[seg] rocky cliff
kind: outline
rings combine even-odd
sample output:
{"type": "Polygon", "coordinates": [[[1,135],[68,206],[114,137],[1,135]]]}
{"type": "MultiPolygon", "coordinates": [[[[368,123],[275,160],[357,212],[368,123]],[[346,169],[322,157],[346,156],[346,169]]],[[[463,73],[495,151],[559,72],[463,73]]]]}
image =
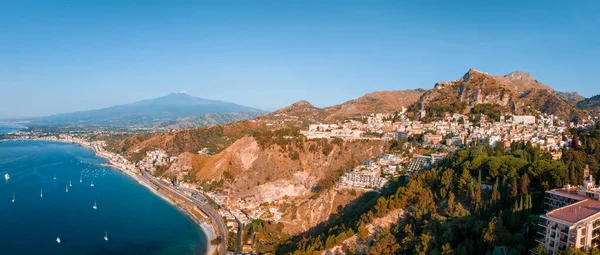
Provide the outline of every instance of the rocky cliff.
{"type": "Polygon", "coordinates": [[[222,183],[223,191],[229,196],[228,205],[236,207],[255,207],[263,203],[277,202],[285,197],[290,198],[307,196],[317,189],[324,188],[338,178],[342,170],[346,170],[350,167],[369,158],[380,156],[386,150],[386,143],[382,141],[369,141],[315,140],[305,141],[300,138],[281,142],[278,137],[259,138],[248,136],[238,140],[226,149],[216,155],[209,157],[187,153],[181,155],[165,174],[179,177],[192,173],[198,181],[213,181],[222,183]]]}
{"type": "Polygon", "coordinates": [[[474,106],[480,104],[490,104],[497,105],[506,111],[518,114],[524,114],[533,109],[549,114],[553,114],[567,120],[581,116],[583,113],[572,104],[559,97],[552,89],[536,80],[531,74],[523,72],[513,72],[504,76],[494,76],[471,68],[462,78],[449,82],[442,82],[435,84],[434,88],[424,93],[415,105],[414,110],[424,110],[431,117],[441,117],[447,112],[466,113],[474,106]]]}

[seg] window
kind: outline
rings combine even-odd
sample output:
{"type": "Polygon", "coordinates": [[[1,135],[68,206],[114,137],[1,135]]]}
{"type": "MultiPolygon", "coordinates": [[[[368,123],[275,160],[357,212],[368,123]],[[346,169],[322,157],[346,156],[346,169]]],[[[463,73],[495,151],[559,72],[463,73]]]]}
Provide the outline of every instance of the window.
{"type": "Polygon", "coordinates": [[[593,227],[594,229],[598,227],[599,225],[600,227],[600,219],[596,220],[593,222],[593,227]]]}

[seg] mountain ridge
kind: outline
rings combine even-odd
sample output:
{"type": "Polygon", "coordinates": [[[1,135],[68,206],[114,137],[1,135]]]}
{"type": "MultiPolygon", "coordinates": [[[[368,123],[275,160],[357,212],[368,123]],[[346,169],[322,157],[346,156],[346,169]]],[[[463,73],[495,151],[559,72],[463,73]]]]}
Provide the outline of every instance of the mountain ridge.
{"type": "Polygon", "coordinates": [[[421,110],[427,117],[442,117],[446,113],[466,113],[477,104],[489,104],[501,106],[506,112],[511,112],[515,114],[531,114],[530,109],[538,110],[543,113],[552,114],[566,120],[573,120],[581,117],[584,113],[573,104],[559,97],[555,90],[537,80],[530,73],[516,71],[503,76],[495,76],[471,68],[462,78],[453,81],[436,83],[433,89],[427,91],[412,108],[413,111],[421,110]]]}
{"type": "Polygon", "coordinates": [[[217,100],[213,100],[196,97],[183,93],[172,93],[161,97],[141,100],[136,102],[93,110],[79,111],[34,118],[31,119],[34,124],[41,124],[52,125],[57,123],[75,125],[101,125],[135,127],[176,127],[180,121],[187,126],[194,126],[193,123],[200,125],[225,123],[234,120],[248,119],[256,117],[268,112],[258,109],[244,106],[233,103],[217,100]]]}

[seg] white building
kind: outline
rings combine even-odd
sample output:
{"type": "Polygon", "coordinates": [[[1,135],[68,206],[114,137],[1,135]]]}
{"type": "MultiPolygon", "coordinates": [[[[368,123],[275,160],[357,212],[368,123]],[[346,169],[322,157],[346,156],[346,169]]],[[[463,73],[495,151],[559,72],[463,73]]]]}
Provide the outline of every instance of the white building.
{"type": "Polygon", "coordinates": [[[519,115],[515,115],[514,117],[513,115],[513,124],[522,125],[526,125],[535,124],[535,120],[536,120],[534,116],[519,115]]]}

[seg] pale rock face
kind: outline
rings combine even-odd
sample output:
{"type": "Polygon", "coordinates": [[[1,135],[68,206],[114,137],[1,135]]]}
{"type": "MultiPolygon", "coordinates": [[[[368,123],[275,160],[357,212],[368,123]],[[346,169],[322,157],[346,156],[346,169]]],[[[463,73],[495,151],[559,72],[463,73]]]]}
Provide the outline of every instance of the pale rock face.
{"type": "Polygon", "coordinates": [[[439,82],[435,84],[434,89],[441,89],[439,90],[446,88],[447,86],[451,86],[453,84],[450,82],[439,82]]]}
{"type": "Polygon", "coordinates": [[[240,161],[241,165],[244,170],[249,170],[255,160],[258,159],[258,154],[260,150],[260,148],[258,144],[255,140],[251,140],[253,141],[247,145],[236,152],[236,156],[240,161]]]}
{"type": "Polygon", "coordinates": [[[504,78],[511,80],[533,81],[535,80],[531,74],[527,72],[515,71],[516,72],[512,72],[504,76],[504,78]]]}
{"type": "Polygon", "coordinates": [[[243,198],[235,207],[244,208],[254,208],[258,207],[262,203],[269,203],[279,201],[285,197],[295,197],[307,195],[311,192],[309,189],[303,185],[299,185],[292,182],[288,180],[277,180],[260,185],[253,188],[249,193],[251,193],[254,195],[243,198]]]}

